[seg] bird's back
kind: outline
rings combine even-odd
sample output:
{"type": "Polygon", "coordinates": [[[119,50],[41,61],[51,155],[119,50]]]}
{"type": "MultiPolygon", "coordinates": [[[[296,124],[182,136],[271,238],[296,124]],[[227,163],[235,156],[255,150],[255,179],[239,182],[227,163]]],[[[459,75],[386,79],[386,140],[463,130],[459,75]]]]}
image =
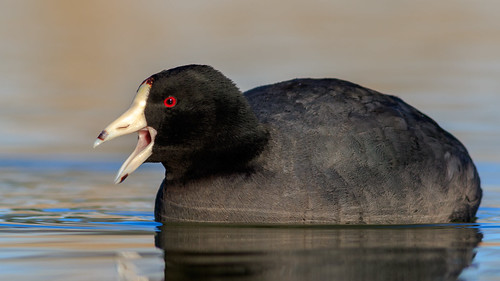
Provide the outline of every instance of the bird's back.
{"type": "Polygon", "coordinates": [[[421,223],[472,220],[480,202],[481,196],[479,177],[475,167],[465,148],[457,139],[437,125],[433,120],[396,97],[382,94],[345,81],[334,79],[297,79],[249,90],[245,95],[259,120],[270,128],[271,142],[275,147],[264,157],[275,160],[266,164],[266,168],[277,173],[308,190],[307,201],[311,221],[334,221],[338,223],[421,223]]]}

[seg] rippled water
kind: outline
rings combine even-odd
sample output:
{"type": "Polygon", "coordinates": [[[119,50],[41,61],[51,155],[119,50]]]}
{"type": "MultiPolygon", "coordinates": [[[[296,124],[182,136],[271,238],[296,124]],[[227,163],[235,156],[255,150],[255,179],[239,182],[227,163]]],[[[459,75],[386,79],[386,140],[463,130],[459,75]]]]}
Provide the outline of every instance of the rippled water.
{"type": "Polygon", "coordinates": [[[158,180],[158,174],[147,170],[128,186],[114,186],[111,180],[114,169],[120,163],[92,163],[61,160],[5,160],[0,162],[1,170],[0,174],[2,195],[0,199],[0,280],[135,280],[133,276],[147,276],[154,280],[162,280],[163,264],[160,251],[154,247],[154,234],[158,225],[153,220],[152,207],[157,183],[147,185],[148,181],[158,180]]]}
{"type": "Polygon", "coordinates": [[[114,186],[111,182],[119,162],[91,162],[68,160],[33,160],[5,159],[0,162],[0,189],[2,193],[0,201],[0,280],[324,280],[332,278],[342,280],[454,280],[458,277],[462,280],[497,280],[500,276],[500,164],[482,162],[478,165],[482,177],[485,194],[483,203],[479,211],[477,224],[462,224],[410,226],[332,226],[310,227],[292,226],[286,227],[171,224],[162,226],[153,221],[153,203],[156,190],[162,177],[162,168],[157,165],[149,165],[136,172],[125,184],[114,186]]]}

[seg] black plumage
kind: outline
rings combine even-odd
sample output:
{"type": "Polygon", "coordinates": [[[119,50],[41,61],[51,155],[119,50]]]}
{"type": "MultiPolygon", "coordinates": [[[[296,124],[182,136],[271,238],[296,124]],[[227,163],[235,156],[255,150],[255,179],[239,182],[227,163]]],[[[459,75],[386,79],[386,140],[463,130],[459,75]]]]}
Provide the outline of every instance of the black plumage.
{"type": "Polygon", "coordinates": [[[156,198],[155,216],[158,221],[180,221],[250,223],[406,224],[423,223],[466,222],[473,221],[482,196],[478,173],[465,147],[429,117],[396,97],[382,94],[349,82],[335,79],[297,79],[257,88],[242,94],[229,79],[209,66],[189,65],[154,74],[145,112],[147,124],[158,131],[149,162],[162,162],[166,169],[166,176],[156,198]],[[164,107],[163,100],[170,96],[175,97],[177,104],[171,108],[164,107]]]}

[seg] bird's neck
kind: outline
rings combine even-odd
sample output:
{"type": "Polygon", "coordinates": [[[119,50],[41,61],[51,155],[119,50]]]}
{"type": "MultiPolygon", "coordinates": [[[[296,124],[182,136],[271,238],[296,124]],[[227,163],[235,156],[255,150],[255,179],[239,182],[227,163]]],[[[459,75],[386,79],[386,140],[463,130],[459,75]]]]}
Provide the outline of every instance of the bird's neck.
{"type": "Polygon", "coordinates": [[[248,107],[249,112],[242,111],[236,116],[226,116],[221,119],[213,134],[195,147],[192,146],[169,148],[165,152],[165,160],[161,162],[165,166],[167,179],[182,180],[193,180],[205,177],[209,177],[234,173],[251,173],[254,168],[252,162],[267,147],[269,140],[269,131],[260,123],[248,107]],[[223,118],[231,118],[231,120],[223,120],[223,118]]]}

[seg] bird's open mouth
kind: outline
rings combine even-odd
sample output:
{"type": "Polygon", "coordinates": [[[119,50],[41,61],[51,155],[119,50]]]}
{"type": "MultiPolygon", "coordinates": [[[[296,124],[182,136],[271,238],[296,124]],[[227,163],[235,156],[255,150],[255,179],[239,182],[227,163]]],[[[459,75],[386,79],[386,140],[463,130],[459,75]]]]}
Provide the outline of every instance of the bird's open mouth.
{"type": "Polygon", "coordinates": [[[128,175],[134,171],[151,156],[155,138],[157,133],[156,130],[150,127],[146,127],[138,130],[138,141],[136,147],[132,153],[122,165],[115,179],[116,184],[123,182],[128,176],[128,175]]]}
{"type": "Polygon", "coordinates": [[[115,179],[115,183],[121,183],[134,171],[151,156],[155,138],[158,132],[153,128],[148,126],[145,118],[144,111],[151,86],[151,83],[143,83],[139,88],[136,96],[132,104],[128,110],[104,129],[97,138],[94,144],[95,147],[104,142],[119,136],[136,132],[138,133],[138,141],[135,149],[123,164],[120,169],[115,179]]]}
{"type": "MultiPolygon", "coordinates": [[[[138,141],[136,147],[132,153],[122,165],[117,174],[115,181],[116,184],[123,182],[128,176],[130,174],[134,171],[152,155],[152,150],[157,132],[154,128],[147,126],[137,131],[138,135],[138,141]]],[[[94,147],[98,145],[104,141],[108,140],[109,133],[107,130],[103,130],[96,140],[94,147]]]]}

